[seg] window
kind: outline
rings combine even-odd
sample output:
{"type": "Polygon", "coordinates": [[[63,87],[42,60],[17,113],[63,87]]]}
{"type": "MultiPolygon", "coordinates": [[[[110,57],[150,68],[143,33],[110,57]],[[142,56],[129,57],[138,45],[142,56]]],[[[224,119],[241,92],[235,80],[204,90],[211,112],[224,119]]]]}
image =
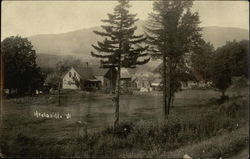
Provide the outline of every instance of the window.
{"type": "Polygon", "coordinates": [[[74,77],[76,77],[76,73],[74,71],[74,77]]]}
{"type": "Polygon", "coordinates": [[[69,77],[71,77],[71,72],[69,72],[69,77]]]}

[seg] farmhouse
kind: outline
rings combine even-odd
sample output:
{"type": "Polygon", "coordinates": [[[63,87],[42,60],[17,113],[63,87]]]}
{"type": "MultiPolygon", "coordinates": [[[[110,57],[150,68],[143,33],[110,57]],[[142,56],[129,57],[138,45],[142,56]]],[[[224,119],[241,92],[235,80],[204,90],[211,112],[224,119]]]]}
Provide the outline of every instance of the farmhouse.
{"type": "MultiPolygon", "coordinates": [[[[65,89],[73,89],[94,90],[102,90],[106,92],[112,92],[115,90],[116,84],[116,78],[117,70],[114,68],[106,69],[108,68],[90,67],[72,67],[63,75],[62,80],[62,88],[65,89]]],[[[131,87],[131,82],[132,76],[128,69],[124,68],[121,68],[121,86],[122,88],[126,88],[131,87]]]]}
{"type": "Polygon", "coordinates": [[[86,67],[80,67],[82,68],[76,67],[71,67],[71,69],[63,75],[62,80],[62,88],[65,89],[78,89],[91,87],[97,87],[100,85],[101,81],[97,80],[94,76],[93,73],[92,68],[86,67]]]}

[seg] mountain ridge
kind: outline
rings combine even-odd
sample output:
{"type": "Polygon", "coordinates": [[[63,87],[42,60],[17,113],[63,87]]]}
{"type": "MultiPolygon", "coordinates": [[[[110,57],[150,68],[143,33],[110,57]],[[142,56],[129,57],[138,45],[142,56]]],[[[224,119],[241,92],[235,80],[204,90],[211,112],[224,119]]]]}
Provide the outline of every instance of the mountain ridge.
{"type": "MultiPolygon", "coordinates": [[[[81,55],[87,58],[92,58],[89,52],[93,50],[91,45],[97,43],[95,42],[102,39],[102,37],[98,36],[93,33],[93,30],[101,30],[100,25],[95,27],[87,28],[80,29],[73,31],[63,33],[49,34],[42,34],[34,35],[27,38],[32,42],[35,49],[38,54],[47,53],[45,54],[66,55],[74,55],[76,56],[81,55]]],[[[223,45],[228,41],[237,40],[249,39],[248,35],[249,35],[248,30],[242,28],[230,27],[212,26],[203,27],[202,33],[204,40],[213,44],[215,48],[219,47],[223,45]]],[[[144,21],[138,21],[136,24],[138,28],[135,34],[141,34],[144,32],[143,27],[144,21]]]]}
{"type": "MultiPolygon", "coordinates": [[[[91,56],[90,52],[95,50],[90,46],[98,41],[102,40],[102,37],[98,36],[93,33],[93,30],[101,30],[101,26],[95,26],[97,27],[85,28],[76,30],[63,33],[49,34],[41,34],[35,35],[28,37],[37,53],[38,57],[39,65],[46,66],[45,62],[51,59],[50,65],[53,65],[53,61],[58,61],[58,59],[67,58],[68,55],[76,57],[80,59],[84,62],[90,61],[93,63],[99,63],[99,59],[95,58],[91,56]],[[57,55],[55,56],[49,56],[51,55],[57,55]]],[[[249,31],[245,29],[232,27],[210,26],[202,27],[203,29],[202,33],[204,40],[213,44],[215,48],[222,46],[228,41],[237,40],[237,41],[245,39],[249,40],[249,31]]],[[[135,34],[141,34],[144,32],[143,27],[144,21],[138,21],[136,24],[138,28],[135,34]]]]}
{"type": "MultiPolygon", "coordinates": [[[[28,38],[36,36],[40,36],[53,35],[58,35],[71,33],[81,31],[92,29],[94,28],[98,29],[101,27],[97,26],[92,27],[79,29],[78,29],[70,31],[58,33],[53,33],[37,34],[26,37],[28,38]]],[[[209,26],[204,26],[200,28],[221,28],[236,29],[243,30],[248,32],[248,30],[244,28],[236,27],[230,27],[220,26],[213,25],[209,26]]]]}

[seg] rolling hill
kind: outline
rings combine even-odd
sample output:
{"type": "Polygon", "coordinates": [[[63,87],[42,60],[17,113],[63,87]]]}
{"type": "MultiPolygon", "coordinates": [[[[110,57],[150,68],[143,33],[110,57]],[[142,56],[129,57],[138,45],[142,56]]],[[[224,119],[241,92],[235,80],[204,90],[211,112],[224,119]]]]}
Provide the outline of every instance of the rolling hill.
{"type": "MultiPolygon", "coordinates": [[[[28,38],[32,43],[38,55],[38,58],[43,58],[39,60],[41,65],[46,59],[53,65],[53,59],[60,59],[56,56],[60,56],[60,58],[70,55],[77,57],[83,60],[83,61],[87,61],[91,60],[93,62],[99,62],[90,55],[90,51],[93,50],[91,45],[96,43],[96,41],[101,40],[101,37],[94,34],[92,30],[101,30],[101,27],[93,27],[88,29],[83,29],[65,33],[57,34],[47,34],[35,35],[28,38]],[[52,59],[48,58],[52,56],[52,59]]],[[[223,45],[228,41],[237,40],[249,39],[249,34],[248,30],[239,28],[221,27],[213,26],[208,27],[204,27],[202,33],[205,40],[212,43],[215,48],[219,47],[223,45]]],[[[143,27],[144,21],[138,21],[136,25],[138,28],[136,33],[139,34],[143,33],[143,27]]]]}
{"type": "MultiPolygon", "coordinates": [[[[77,55],[86,56],[86,58],[90,57],[90,52],[92,49],[91,44],[95,44],[97,40],[100,40],[100,37],[94,34],[92,30],[100,30],[100,27],[92,27],[94,28],[84,29],[78,30],[66,33],[56,34],[47,34],[35,35],[27,38],[32,42],[37,53],[42,53],[60,55],[77,55]]],[[[204,27],[202,33],[205,40],[211,42],[215,48],[219,47],[223,45],[228,41],[236,39],[237,40],[248,39],[249,35],[248,30],[237,28],[211,26],[209,27],[204,27]]],[[[137,24],[138,28],[137,33],[143,33],[143,21],[139,21],[137,24]]]]}
{"type": "Polygon", "coordinates": [[[204,27],[202,32],[204,40],[213,44],[215,48],[217,48],[226,44],[226,41],[230,41],[235,40],[239,41],[242,40],[248,40],[249,38],[249,31],[245,29],[229,27],[223,27],[211,26],[209,27],[204,27]]]}

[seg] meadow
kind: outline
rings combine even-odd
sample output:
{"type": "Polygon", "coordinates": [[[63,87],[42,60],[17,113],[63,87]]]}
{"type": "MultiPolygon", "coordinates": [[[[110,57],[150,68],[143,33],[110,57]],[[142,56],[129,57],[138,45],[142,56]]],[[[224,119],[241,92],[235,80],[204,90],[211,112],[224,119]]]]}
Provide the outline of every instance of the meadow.
{"type": "Polygon", "coordinates": [[[227,93],[230,95],[229,101],[221,105],[217,104],[216,100],[220,97],[220,93],[213,90],[187,90],[177,93],[175,97],[174,106],[170,112],[169,121],[166,123],[162,123],[162,96],[140,95],[121,95],[120,119],[121,123],[119,128],[114,132],[112,128],[114,113],[114,106],[111,100],[111,95],[95,93],[88,93],[80,91],[75,91],[63,90],[61,96],[61,105],[58,107],[58,99],[56,94],[52,95],[42,95],[3,100],[2,107],[1,144],[1,152],[8,157],[122,157],[126,158],[137,157],[181,157],[185,152],[195,157],[215,157],[224,156],[229,157],[238,153],[247,146],[248,137],[248,107],[247,90],[245,89],[239,97],[234,97],[231,91],[227,93]],[[36,116],[35,112],[50,114],[56,113],[60,114],[63,118],[51,118],[36,116]],[[219,151],[215,150],[214,145],[219,146],[219,151]],[[218,141],[221,141],[224,145],[219,144],[218,141]],[[228,138],[232,139],[229,144],[228,138]],[[66,114],[70,114],[67,119],[66,114]]]}

